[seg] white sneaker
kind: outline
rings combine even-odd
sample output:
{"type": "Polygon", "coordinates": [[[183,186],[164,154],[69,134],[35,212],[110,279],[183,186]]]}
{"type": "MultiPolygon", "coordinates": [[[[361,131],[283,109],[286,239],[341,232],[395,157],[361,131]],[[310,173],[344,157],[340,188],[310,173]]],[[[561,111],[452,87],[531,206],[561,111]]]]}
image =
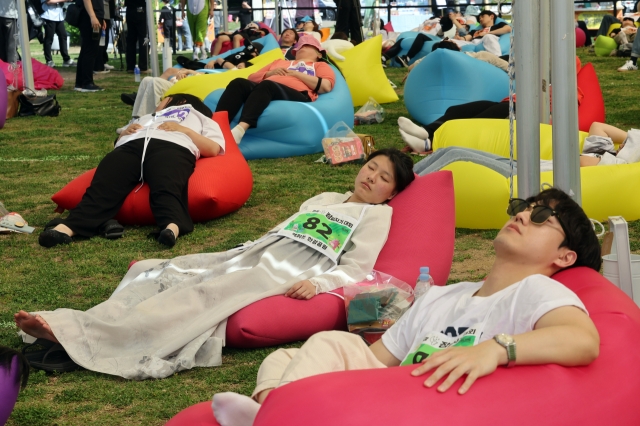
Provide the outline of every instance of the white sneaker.
{"type": "Polygon", "coordinates": [[[48,61],[46,64],[47,66],[52,68],[55,67],[55,63],[52,61],[48,61]]]}
{"type": "Polygon", "coordinates": [[[633,64],[634,63],[630,60],[628,60],[623,66],[617,69],[619,72],[636,71],[638,70],[638,66],[633,64]]]}
{"type": "Polygon", "coordinates": [[[104,69],[107,70],[114,70],[115,68],[115,67],[110,65],[106,63],[104,65],[104,69]]]}
{"type": "Polygon", "coordinates": [[[199,47],[194,47],[193,52],[192,60],[193,59],[195,61],[199,60],[199,55],[200,51],[199,47]]]}
{"type": "Polygon", "coordinates": [[[72,66],[76,64],[74,60],[72,59],[67,60],[69,61],[64,61],[63,63],[63,67],[68,67],[72,66]]]}

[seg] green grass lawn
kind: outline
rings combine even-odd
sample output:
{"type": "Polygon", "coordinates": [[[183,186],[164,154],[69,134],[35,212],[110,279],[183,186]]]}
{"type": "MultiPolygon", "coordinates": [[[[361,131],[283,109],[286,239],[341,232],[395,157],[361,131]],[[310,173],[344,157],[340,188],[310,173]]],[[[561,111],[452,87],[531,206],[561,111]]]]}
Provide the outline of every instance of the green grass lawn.
{"type": "MultiPolygon", "coordinates": [[[[180,238],[174,249],[166,250],[146,236],[153,227],[127,227],[125,238],[113,241],[97,238],[47,250],[38,245],[37,236],[46,222],[55,216],[51,195],[77,175],[97,165],[100,159],[112,149],[115,129],[128,122],[132,110],[119,100],[120,93],[136,91],[133,75],[115,72],[96,78],[96,83],[107,90],[100,93],[78,93],[73,91],[75,68],[64,69],[65,86],[56,93],[63,110],[58,118],[16,118],[8,121],[0,133],[0,198],[9,210],[19,212],[32,225],[38,228],[33,235],[17,234],[0,235],[0,343],[15,348],[22,346],[13,323],[13,314],[19,310],[51,310],[61,307],[85,310],[106,299],[118,284],[132,259],[169,258],[184,254],[225,250],[249,239],[255,239],[299,207],[302,201],[322,191],[347,191],[358,169],[356,165],[332,167],[314,162],[320,154],[285,159],[249,161],[255,183],[251,198],[239,212],[196,226],[194,233],[180,238]]],[[[209,399],[217,391],[251,392],[260,361],[275,348],[257,350],[224,350],[222,367],[190,370],[165,379],[136,382],[87,371],[56,375],[33,372],[28,386],[21,394],[8,424],[29,426],[82,424],[101,425],[161,425],[186,406],[209,399]]],[[[599,58],[581,48],[579,54],[583,62],[594,62],[606,103],[608,123],[624,128],[640,127],[640,104],[636,101],[640,88],[640,74],[615,72],[624,61],[613,58],[599,58]]],[[[458,230],[451,281],[482,279],[491,263],[493,231],[458,230]]],[[[378,147],[403,147],[396,125],[397,117],[407,114],[403,101],[401,81],[405,72],[399,69],[387,69],[387,75],[398,87],[399,101],[385,106],[387,119],[381,125],[355,127],[357,132],[373,134],[378,147]]],[[[630,224],[633,251],[640,252],[640,225],[640,221],[630,224]]],[[[35,59],[44,60],[38,44],[32,44],[35,59]]],[[[621,186],[635,183],[619,182],[621,186]]]]}

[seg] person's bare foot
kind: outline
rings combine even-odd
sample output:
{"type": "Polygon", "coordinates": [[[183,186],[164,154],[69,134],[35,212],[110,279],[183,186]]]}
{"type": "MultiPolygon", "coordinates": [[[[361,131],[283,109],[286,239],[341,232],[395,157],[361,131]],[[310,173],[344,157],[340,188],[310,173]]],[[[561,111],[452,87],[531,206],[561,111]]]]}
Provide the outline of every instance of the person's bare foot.
{"type": "Polygon", "coordinates": [[[41,338],[59,343],[55,337],[49,324],[39,315],[33,315],[22,310],[14,315],[14,319],[16,324],[21,330],[30,335],[37,338],[41,338]]]}

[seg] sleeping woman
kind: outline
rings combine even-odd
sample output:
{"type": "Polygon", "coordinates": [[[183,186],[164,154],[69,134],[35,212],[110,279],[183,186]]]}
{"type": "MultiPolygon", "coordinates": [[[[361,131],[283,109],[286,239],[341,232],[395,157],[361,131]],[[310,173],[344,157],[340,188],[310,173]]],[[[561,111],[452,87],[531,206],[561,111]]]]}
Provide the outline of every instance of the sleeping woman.
{"type": "Polygon", "coordinates": [[[372,269],[386,241],[391,224],[392,210],[386,203],[413,181],[412,160],[396,149],[383,149],[373,153],[356,177],[353,193],[323,193],[305,201],[297,212],[256,241],[225,252],[188,255],[168,260],[155,259],[138,262],[130,269],[110,299],[84,312],[70,309],[31,313],[21,311],[15,315],[15,322],[22,331],[34,337],[58,343],[58,351],[65,351],[75,363],[87,369],[131,379],[163,378],[181,370],[220,365],[227,317],[248,305],[269,296],[280,295],[298,299],[311,299],[316,295],[362,280],[372,269]]]}

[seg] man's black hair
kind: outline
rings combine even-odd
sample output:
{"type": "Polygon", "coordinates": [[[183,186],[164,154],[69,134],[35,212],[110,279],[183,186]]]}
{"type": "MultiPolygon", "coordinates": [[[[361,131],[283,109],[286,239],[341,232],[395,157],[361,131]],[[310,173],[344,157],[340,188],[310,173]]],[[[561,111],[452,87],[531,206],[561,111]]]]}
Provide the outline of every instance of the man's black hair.
{"type": "Polygon", "coordinates": [[[395,182],[395,189],[397,193],[402,191],[415,179],[415,175],[413,171],[413,160],[406,154],[395,148],[385,148],[373,152],[368,156],[367,163],[377,156],[384,155],[389,159],[393,165],[395,182]]]}
{"type": "Polygon", "coordinates": [[[212,114],[211,110],[197,97],[193,95],[187,94],[173,94],[169,96],[172,99],[166,104],[165,108],[172,106],[177,106],[186,104],[190,104],[196,110],[207,117],[211,118],[212,114]]]}
{"type": "Polygon", "coordinates": [[[495,25],[495,21],[497,18],[497,16],[493,11],[489,10],[483,10],[478,14],[478,18],[483,15],[493,16],[494,23],[495,25]]]}
{"type": "Polygon", "coordinates": [[[432,46],[432,52],[436,50],[437,49],[443,49],[455,51],[461,51],[460,47],[454,42],[449,40],[443,40],[443,41],[436,43],[432,46]]]}
{"type": "Polygon", "coordinates": [[[559,247],[566,247],[576,252],[577,256],[576,263],[565,269],[581,266],[585,266],[593,269],[599,272],[602,262],[600,245],[592,224],[582,208],[566,193],[556,188],[549,188],[532,197],[527,198],[527,202],[548,206],[557,212],[557,218],[561,222],[566,233],[565,238],[559,247]]]}
{"type": "Polygon", "coordinates": [[[633,18],[629,17],[624,17],[622,21],[624,22],[625,21],[630,21],[634,23],[635,26],[635,20],[633,18]]]}

